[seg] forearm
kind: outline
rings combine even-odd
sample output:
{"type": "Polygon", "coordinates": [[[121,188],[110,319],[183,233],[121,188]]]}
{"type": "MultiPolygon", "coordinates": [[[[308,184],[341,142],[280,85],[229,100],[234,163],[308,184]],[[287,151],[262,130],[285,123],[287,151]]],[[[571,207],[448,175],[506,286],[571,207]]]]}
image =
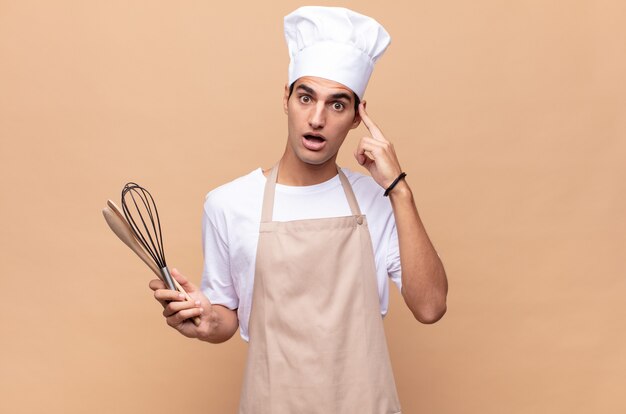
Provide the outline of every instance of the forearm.
{"type": "Polygon", "coordinates": [[[417,320],[423,323],[433,323],[440,319],[446,311],[447,279],[443,265],[428,236],[417,211],[412,192],[408,184],[403,180],[391,191],[390,196],[397,228],[402,272],[402,294],[405,301],[417,320]]]}
{"type": "Polygon", "coordinates": [[[226,341],[232,337],[237,330],[238,326],[238,322],[237,311],[229,309],[221,305],[211,305],[210,314],[208,320],[208,326],[205,333],[199,335],[198,339],[212,343],[221,343],[226,341]]]}

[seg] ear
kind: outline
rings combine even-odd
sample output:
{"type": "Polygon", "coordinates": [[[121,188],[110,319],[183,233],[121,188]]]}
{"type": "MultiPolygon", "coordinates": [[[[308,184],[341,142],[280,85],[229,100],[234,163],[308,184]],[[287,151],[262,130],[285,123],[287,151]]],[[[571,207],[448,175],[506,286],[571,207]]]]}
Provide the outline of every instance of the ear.
{"type": "MultiPolygon", "coordinates": [[[[362,119],[361,118],[360,112],[357,108],[357,112],[355,114],[352,126],[351,125],[351,129],[354,129],[358,127],[359,126],[362,119]]],[[[362,102],[364,108],[366,105],[366,101],[360,101],[362,102]]]]}
{"type": "Polygon", "coordinates": [[[283,102],[283,106],[284,112],[286,114],[288,114],[288,108],[289,90],[289,86],[286,82],[284,90],[283,102]]]}

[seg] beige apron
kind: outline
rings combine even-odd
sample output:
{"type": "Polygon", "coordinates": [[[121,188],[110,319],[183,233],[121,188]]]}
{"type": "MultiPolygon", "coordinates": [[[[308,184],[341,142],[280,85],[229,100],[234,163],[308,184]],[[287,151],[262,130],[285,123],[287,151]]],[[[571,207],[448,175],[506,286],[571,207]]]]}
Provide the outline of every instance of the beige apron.
{"type": "Polygon", "coordinates": [[[275,189],[278,169],[275,165],[266,181],[256,261],[252,306],[249,324],[249,349],[240,404],[240,414],[395,414],[401,412],[388,353],[380,309],[373,249],[366,219],[361,213],[352,189],[345,175],[338,169],[341,182],[352,212],[352,216],[279,222],[272,221],[275,189]]]}

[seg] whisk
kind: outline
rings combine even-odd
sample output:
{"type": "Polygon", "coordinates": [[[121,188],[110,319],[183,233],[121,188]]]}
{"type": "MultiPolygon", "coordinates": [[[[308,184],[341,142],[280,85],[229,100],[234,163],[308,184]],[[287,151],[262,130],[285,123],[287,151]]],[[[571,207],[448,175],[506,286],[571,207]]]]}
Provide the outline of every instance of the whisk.
{"type": "MultiPolygon", "coordinates": [[[[141,239],[138,237],[121,210],[113,201],[107,200],[107,205],[103,208],[102,212],[106,222],[117,237],[125,244],[162,280],[167,284],[163,273],[169,274],[166,267],[164,272],[160,266],[160,259],[159,264],[145,251],[147,250],[140,242],[141,239]]],[[[147,206],[153,205],[155,213],[150,221],[152,229],[159,228],[159,239],[154,231],[153,240],[159,240],[159,256],[164,257],[162,245],[162,239],[160,229],[160,223],[158,223],[158,213],[152,197],[148,196],[151,202],[147,206]],[[156,221],[154,217],[156,214],[156,221]]],[[[191,297],[179,283],[176,279],[170,279],[173,283],[177,291],[182,293],[186,301],[193,301],[191,297]]],[[[145,193],[141,192],[142,197],[140,198],[141,204],[134,207],[144,207],[143,200],[148,201],[148,197],[144,197],[145,193]]],[[[192,320],[195,325],[199,326],[201,322],[200,317],[194,317],[192,320]]],[[[146,213],[149,219],[151,215],[146,213]]],[[[137,188],[135,191],[142,191],[137,188]]],[[[130,196],[132,200],[133,192],[130,196]]],[[[161,263],[165,264],[164,259],[161,263]]],[[[141,224],[145,224],[144,220],[141,224]]]]}
{"type": "Polygon", "coordinates": [[[121,201],[123,213],[131,229],[137,240],[154,261],[159,269],[163,280],[169,289],[173,290],[177,289],[167,266],[164,252],[161,227],[157,207],[151,194],[144,188],[133,182],[129,182],[124,187],[121,194],[121,201]]]}

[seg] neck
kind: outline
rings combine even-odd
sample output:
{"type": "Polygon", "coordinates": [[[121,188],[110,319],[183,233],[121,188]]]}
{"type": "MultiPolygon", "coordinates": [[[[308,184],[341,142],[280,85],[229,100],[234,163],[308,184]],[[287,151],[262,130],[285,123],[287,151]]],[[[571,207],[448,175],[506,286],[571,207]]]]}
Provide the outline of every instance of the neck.
{"type": "Polygon", "coordinates": [[[337,174],[336,160],[337,154],[323,164],[309,164],[304,162],[299,159],[287,149],[280,160],[280,166],[277,179],[277,183],[285,185],[296,186],[306,186],[318,184],[329,180],[337,174]]]}

